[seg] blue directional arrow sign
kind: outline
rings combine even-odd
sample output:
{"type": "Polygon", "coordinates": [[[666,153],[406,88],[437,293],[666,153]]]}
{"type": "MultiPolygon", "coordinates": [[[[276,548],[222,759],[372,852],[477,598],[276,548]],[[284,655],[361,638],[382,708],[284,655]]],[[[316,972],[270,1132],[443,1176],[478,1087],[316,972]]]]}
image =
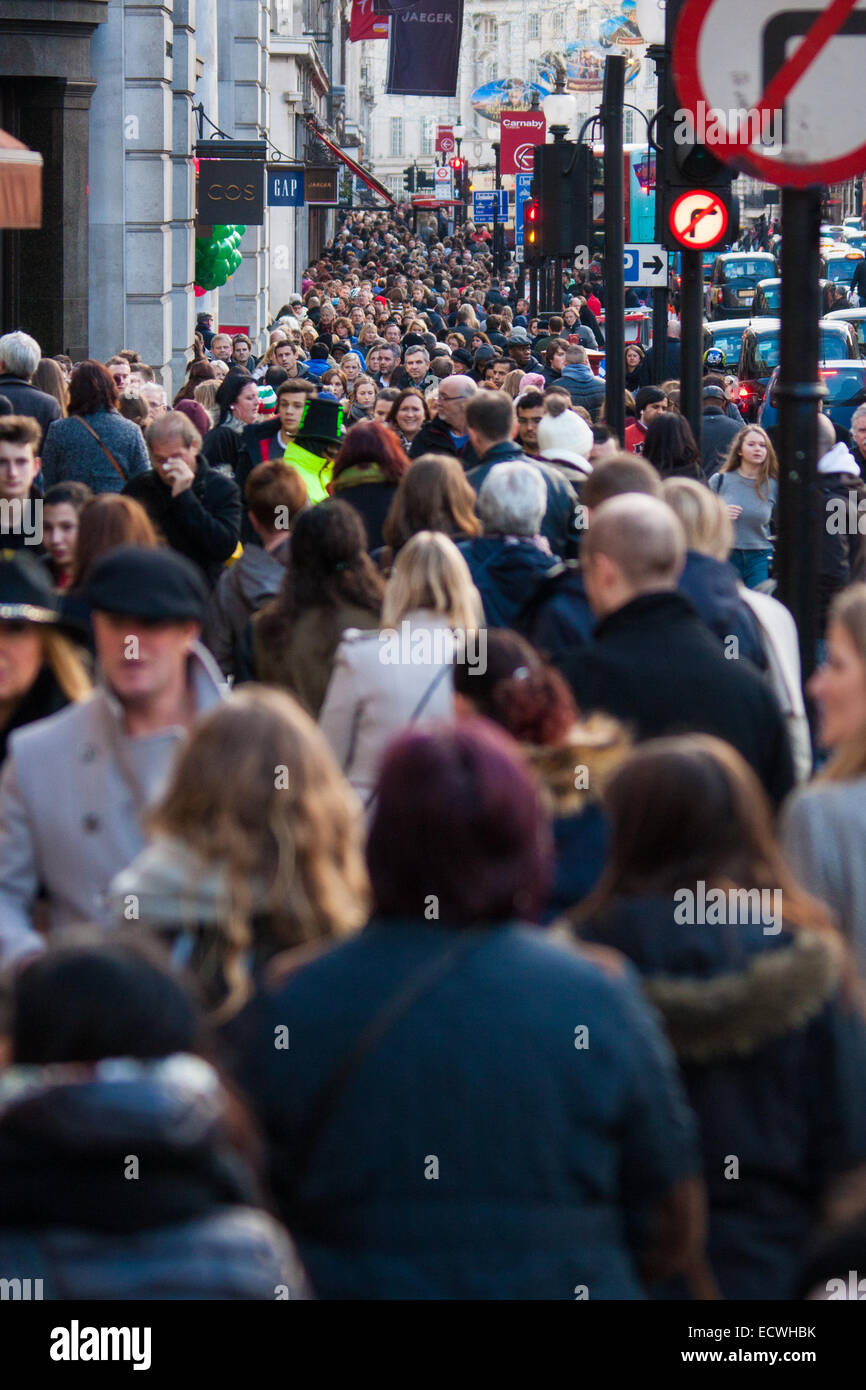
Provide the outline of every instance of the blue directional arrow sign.
{"type": "Polygon", "coordinates": [[[644,287],[666,286],[668,277],[668,267],[667,252],[663,246],[655,244],[634,244],[624,246],[624,282],[625,286],[644,287]]]}
{"type": "MultiPolygon", "coordinates": [[[[476,224],[483,223],[494,223],[494,201],[496,194],[496,190],[475,190],[473,194],[473,220],[476,224]]],[[[498,192],[499,204],[498,202],[497,220],[504,225],[508,220],[508,191],[502,188],[498,192]]]]}

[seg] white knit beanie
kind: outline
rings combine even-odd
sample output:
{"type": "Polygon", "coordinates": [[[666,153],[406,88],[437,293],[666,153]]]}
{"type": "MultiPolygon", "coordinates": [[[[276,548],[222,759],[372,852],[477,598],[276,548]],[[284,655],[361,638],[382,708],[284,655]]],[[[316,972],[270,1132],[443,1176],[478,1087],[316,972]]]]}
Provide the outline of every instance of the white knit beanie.
{"type": "Polygon", "coordinates": [[[591,428],[582,417],[568,409],[556,417],[546,413],[538,424],[538,449],[554,453],[559,450],[586,458],[593,447],[593,436],[591,428]]]}

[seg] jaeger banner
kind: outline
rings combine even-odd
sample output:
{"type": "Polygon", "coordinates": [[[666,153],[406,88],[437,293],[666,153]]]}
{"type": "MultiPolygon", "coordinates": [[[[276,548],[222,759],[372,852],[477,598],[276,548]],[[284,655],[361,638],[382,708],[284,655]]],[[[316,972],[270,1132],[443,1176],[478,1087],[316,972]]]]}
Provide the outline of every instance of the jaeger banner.
{"type": "Polygon", "coordinates": [[[387,94],[455,97],[464,5],[463,0],[417,0],[413,3],[406,3],[402,0],[391,0],[391,11],[387,94]]]}

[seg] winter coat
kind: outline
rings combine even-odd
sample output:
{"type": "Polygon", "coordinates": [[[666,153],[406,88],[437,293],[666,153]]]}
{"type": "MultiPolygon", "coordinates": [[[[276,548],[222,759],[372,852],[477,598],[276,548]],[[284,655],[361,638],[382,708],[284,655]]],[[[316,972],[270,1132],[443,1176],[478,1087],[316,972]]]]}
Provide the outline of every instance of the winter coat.
{"type": "MultiPolygon", "coordinates": [[[[32,915],[40,889],[45,893],[48,925],[53,930],[85,923],[112,926],[106,895],[111,878],[139,852],[143,843],[142,818],[163,792],[183,732],[175,727],[132,738],[126,733],[122,708],[108,688],[99,686],[89,698],[12,733],[0,781],[0,960],[4,964],[42,947],[43,939],[32,928],[32,915]]],[[[190,657],[189,676],[198,713],[213,708],[224,695],[220,672],[209,653],[197,644],[190,657]]]]}
{"type": "Polygon", "coordinates": [[[793,769],[789,742],[779,706],[766,679],[747,664],[727,659],[689,601],[678,592],[662,591],[642,594],[598,622],[592,643],[560,658],[558,664],[573,688],[579,708],[585,713],[600,709],[620,720],[641,739],[683,732],[701,732],[715,735],[731,743],[752,766],[777,805],[793,786],[793,769]]]}
{"type": "Polygon", "coordinates": [[[212,594],[201,639],[215,657],[225,675],[234,675],[236,646],[252,615],[277,594],[282,583],[289,556],[290,542],[287,536],[275,549],[267,551],[261,545],[247,547],[240,558],[227,570],[223,571],[212,594]]]}
{"type": "Polygon", "coordinates": [[[819,587],[819,622],[821,632],[825,629],[828,610],[834,596],[852,581],[862,579],[866,570],[866,543],[860,527],[866,510],[866,484],[860,474],[858,466],[849,449],[843,443],[838,443],[819,460],[817,481],[821,507],[819,587]]]}
{"type": "Polygon", "coordinates": [[[76,481],[84,483],[96,493],[121,492],[130,480],[151,474],[150,463],[141,428],[115,411],[98,410],[83,417],[71,416],[66,419],[57,419],[50,427],[44,441],[42,460],[42,485],[46,489],[60,482],[76,481]],[[93,430],[118,463],[120,472],[113,465],[98,442],[92,436],[87,427],[93,430]]]}
{"type": "Polygon", "coordinates": [[[562,558],[571,558],[576,555],[579,536],[577,528],[578,516],[578,500],[571,485],[557,468],[526,456],[519,445],[509,440],[495,445],[484,454],[477,465],[467,473],[467,479],[478,494],[488,474],[497,463],[517,461],[528,463],[542,472],[547,489],[547,505],[540,532],[547,540],[553,553],[562,558]]]}
{"type": "Polygon", "coordinates": [[[796,780],[801,783],[811,775],[813,764],[811,733],[803,694],[798,630],[790,611],[771,595],[739,585],[740,598],[752,612],[758,625],[767,667],[767,675],[785,720],[792,753],[796,780]]]}
{"type": "Polygon", "coordinates": [[[215,585],[225,563],[236,549],[240,535],[242,508],[240,492],[233,481],[208,465],[203,457],[199,456],[194,480],[191,486],[174,498],[171,489],[155,471],[136,479],[123,488],[124,493],[142,504],[159,532],[171,547],[198,565],[211,585],[215,585]]]}
{"type": "Polygon", "coordinates": [[[615,721],[596,716],[576,724],[565,741],[555,746],[520,745],[541,786],[543,798],[552,820],[555,851],[555,872],[545,913],[546,922],[554,919],[580,903],[595,887],[603,869],[609,841],[609,821],[600,801],[606,780],[628,753],[630,745],[624,731],[615,721]]]}
{"type": "Polygon", "coordinates": [[[710,1208],[708,1256],[723,1298],[772,1300],[791,1297],[795,1272],[829,1186],[844,1170],[866,1160],[866,1113],[860,1099],[859,1080],[866,1066],[866,1020],[844,1001],[840,990],[842,951],[837,938],[813,931],[794,931],[772,918],[774,898],[766,898],[766,912],[759,922],[679,923],[689,904],[666,897],[623,898],[605,916],[582,927],[580,936],[621,950],[640,971],[648,1001],[658,1010],[675,1051],[699,1125],[710,1208]]]}
{"type": "Polygon", "coordinates": [[[536,588],[533,595],[521,614],[521,631],[549,661],[558,664],[559,658],[570,650],[589,643],[597,623],[587,600],[582,574],[577,561],[561,562],[547,571],[536,588]]]}
{"type": "Polygon", "coordinates": [[[481,930],[459,929],[439,921],[380,919],[254,999],[233,1030],[238,1076],[269,1138],[271,1186],[318,1296],[330,1299],[573,1299],[580,1285],[595,1299],[644,1297],[635,1249],[651,1210],[698,1165],[693,1126],[660,1031],[630,978],[604,974],[595,964],[520,923],[492,924],[481,930]],[[421,994],[387,1031],[344,1090],[300,1181],[293,1170],[298,1144],[326,1082],[354,1049],[363,1030],[412,979],[462,939],[468,952],[421,994]],[[291,1018],[291,1054],[273,1048],[274,1025],[291,1018]],[[577,1027],[589,1029],[591,1064],[575,1042],[577,1027]]]}
{"type": "Polygon", "coordinates": [[[467,471],[478,465],[478,458],[468,438],[465,444],[458,449],[446,420],[435,415],[431,420],[425,423],[412,442],[408,452],[411,460],[428,453],[445,453],[454,455],[459,458],[467,471]]]}
{"type": "Polygon", "coordinates": [[[253,677],[260,682],[284,687],[299,701],[313,718],[318,717],[331,678],[336,652],[347,629],[371,630],[379,628],[379,614],[355,604],[341,602],[335,605],[322,604],[300,613],[288,630],[276,641],[266,637],[266,614],[260,613],[253,621],[253,677]]]}
{"type": "Polygon", "coordinates": [[[377,549],[383,545],[382,529],[398,487],[398,483],[389,481],[376,463],[371,463],[366,469],[361,465],[346,470],[332,482],[332,495],[349,504],[360,515],[366,530],[368,551],[377,549]]]}
{"type": "Polygon", "coordinates": [[[605,382],[595,376],[588,365],[579,363],[567,363],[562,371],[559,384],[567,388],[573,404],[580,405],[588,410],[593,419],[597,419],[599,410],[605,399],[605,382]]]}
{"type": "Polygon", "coordinates": [[[12,405],[14,414],[27,416],[36,419],[42,430],[42,437],[40,451],[44,448],[47,431],[53,422],[61,419],[61,406],[55,397],[32,386],[28,380],[4,372],[0,377],[0,394],[6,397],[12,405]]]}
{"type": "Polygon", "coordinates": [[[372,797],[386,745],[391,738],[416,719],[453,718],[453,647],[450,627],[434,613],[419,611],[406,614],[398,629],[361,632],[345,631],[335,656],[331,677],[318,721],[344,774],[365,802],[372,797]]]}
{"type": "Polygon", "coordinates": [[[729,452],[732,443],[742,431],[743,426],[727,416],[721,407],[712,407],[702,413],[701,428],[701,447],[704,475],[709,478],[724,462],[729,452]]]}
{"type": "Polygon", "coordinates": [[[519,625],[520,615],[526,604],[531,601],[539,581],[559,561],[550,552],[548,547],[528,537],[486,535],[460,543],[458,547],[468,565],[473,581],[481,596],[486,621],[490,627],[512,628],[519,625]]]}
{"type": "Polygon", "coordinates": [[[866,832],[866,777],[853,777],[844,781],[816,781],[799,789],[785,802],[780,821],[780,833],[784,850],[804,886],[827,904],[833,913],[838,926],[850,942],[862,973],[866,973],[866,862],[862,851],[866,832]]]}
{"type": "Polygon", "coordinates": [[[274,1300],[281,1285],[287,1297],[308,1297],[308,1285],[286,1231],[262,1209],[253,1181],[225,1138],[226,1099],[213,1069],[198,1057],[178,1054],[154,1062],[112,1059],[89,1066],[15,1067],[0,1081],[0,1277],[40,1279],[42,1299],[130,1301],[168,1299],[274,1300]],[[130,1177],[131,1160],[140,1157],[143,1172],[130,1177]]]}
{"type": "Polygon", "coordinates": [[[732,654],[730,659],[748,658],[759,670],[766,670],[767,665],[757,621],[742,598],[736,573],[730,565],[690,549],[679,582],[679,591],[689,599],[703,620],[732,654]],[[732,638],[737,639],[735,648],[731,642],[732,638]]]}
{"type": "Polygon", "coordinates": [[[10,737],[14,731],[58,712],[67,706],[70,702],[60,686],[50,666],[43,664],[33,684],[13,709],[7,723],[0,728],[0,767],[5,759],[10,737]]]}

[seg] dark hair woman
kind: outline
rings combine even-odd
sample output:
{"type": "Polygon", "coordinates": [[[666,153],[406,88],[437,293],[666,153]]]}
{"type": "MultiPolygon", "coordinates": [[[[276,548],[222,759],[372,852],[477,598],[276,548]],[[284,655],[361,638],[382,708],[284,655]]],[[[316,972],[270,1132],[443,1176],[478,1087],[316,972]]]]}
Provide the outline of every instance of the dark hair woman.
{"type": "Polygon", "coordinates": [[[80,513],[74,567],[69,585],[70,592],[80,594],[95,563],[107,552],[120,546],[131,545],[150,548],[157,547],[160,542],[153,524],[143,506],[133,498],[113,495],[103,495],[86,502],[80,513]]]}
{"type": "Polygon", "coordinates": [[[521,635],[507,629],[487,628],[484,667],[461,660],[454,665],[455,706],[459,714],[482,715],[502,726],[521,746],[539,784],[552,819],[555,845],[555,874],[543,917],[548,921],[582,901],[596,885],[603,866],[608,839],[607,818],[599,800],[607,778],[628,752],[629,742],[624,730],[613,720],[597,715],[581,720],[570,690],[559,672],[543,662],[533,647],[521,635]]]}
{"type": "Polygon", "coordinates": [[[644,379],[645,373],[644,367],[645,353],[643,347],[636,343],[628,343],[625,349],[625,387],[634,394],[645,383],[644,379]]]}
{"type": "Polygon", "coordinates": [[[137,425],[123,418],[118,409],[118,389],[108,369],[99,362],[87,360],[77,364],[72,373],[69,389],[68,418],[54,421],[47,431],[43,445],[41,479],[44,488],[59,482],[76,481],[86,484],[94,493],[119,492],[132,478],[149,471],[150,463],[141,430],[137,425]]]}
{"type": "Polygon", "coordinates": [[[364,525],[358,512],[341,499],[325,501],[299,514],[293,527],[290,559],[281,592],[253,619],[253,666],[257,680],[287,688],[315,718],[318,714],[325,697],[337,648],[346,628],[377,629],[384,589],[383,582],[367,553],[364,525]]]}
{"type": "Polygon", "coordinates": [[[706,735],[654,740],[637,749],[613,775],[602,796],[611,820],[611,851],[598,890],[582,907],[582,936],[621,950],[642,974],[646,994],[664,1020],[699,1121],[710,1206],[709,1259],[722,1296],[728,1299],[783,1299],[790,1296],[799,1260],[832,1183],[847,1169],[866,1163],[866,1126],[858,1090],[850,1081],[866,1067],[866,1023],[855,1000],[854,973],[844,944],[831,925],[826,908],[800,887],[776,845],[769,803],[754,773],[731,746],[706,735]]]}
{"type": "Polygon", "coordinates": [[[0,1080],[0,1269],[31,1269],[28,1252],[38,1249],[41,1299],[273,1299],[275,1287],[285,1286],[290,1297],[307,1297],[307,1283],[285,1231],[266,1213],[250,1159],[256,1147],[241,1099],[227,1092],[217,1071],[199,1054],[199,1016],[191,997],[154,949],[122,939],[56,944],[22,968],[11,985],[10,1068],[0,1080]]]}
{"type": "Polygon", "coordinates": [[[382,546],[382,528],[400,483],[411,463],[394,432],[378,422],[361,421],[347,432],[335,461],[330,491],[355,508],[365,525],[369,552],[382,546]]]}
{"type": "Polygon", "coordinates": [[[320,1298],[573,1298],[576,1284],[601,1299],[642,1297],[647,1259],[666,1257],[677,1270],[698,1233],[674,1219],[659,1245],[658,1217],[684,1200],[699,1162],[691,1119],[667,1047],[635,986],[623,972],[604,973],[577,951],[563,950],[530,926],[545,899],[551,854],[549,826],[533,779],[511,739],[484,721],[412,727],[394,739],[385,755],[367,853],[376,914],[362,933],[274,985],[248,1009],[238,1074],[270,1138],[273,1190],[281,1213],[298,1232],[300,1252],[320,1298]],[[285,1066],[273,1046],[274,1025],[288,1017],[305,1067],[285,1066]],[[339,1076],[326,1126],[316,1129],[314,1101],[339,1076]],[[314,1138],[299,1159],[296,1137],[312,1128],[314,1138]],[[579,1061],[589,1035],[595,1062],[579,1061]],[[421,1201],[411,1174],[434,1194],[421,1201]]]}
{"type": "Polygon", "coordinates": [[[177,406],[178,402],[182,400],[195,400],[195,388],[204,381],[216,380],[216,374],[209,360],[203,358],[192,361],[189,365],[187,377],[174,399],[173,406],[177,406]]]}
{"type": "Polygon", "coordinates": [[[253,463],[248,446],[247,428],[258,421],[258,387],[250,372],[235,367],[226,376],[216,392],[215,401],[219,413],[217,425],[208,434],[203,442],[201,452],[207,463],[224,471],[229,469],[242,488],[250,469],[262,459],[256,450],[253,463]]]}
{"type": "Polygon", "coordinates": [[[673,477],[691,477],[703,482],[705,477],[701,463],[701,455],[690,427],[685,417],[669,411],[654,416],[647,430],[644,442],[643,456],[656,470],[662,478],[673,477]]]}

